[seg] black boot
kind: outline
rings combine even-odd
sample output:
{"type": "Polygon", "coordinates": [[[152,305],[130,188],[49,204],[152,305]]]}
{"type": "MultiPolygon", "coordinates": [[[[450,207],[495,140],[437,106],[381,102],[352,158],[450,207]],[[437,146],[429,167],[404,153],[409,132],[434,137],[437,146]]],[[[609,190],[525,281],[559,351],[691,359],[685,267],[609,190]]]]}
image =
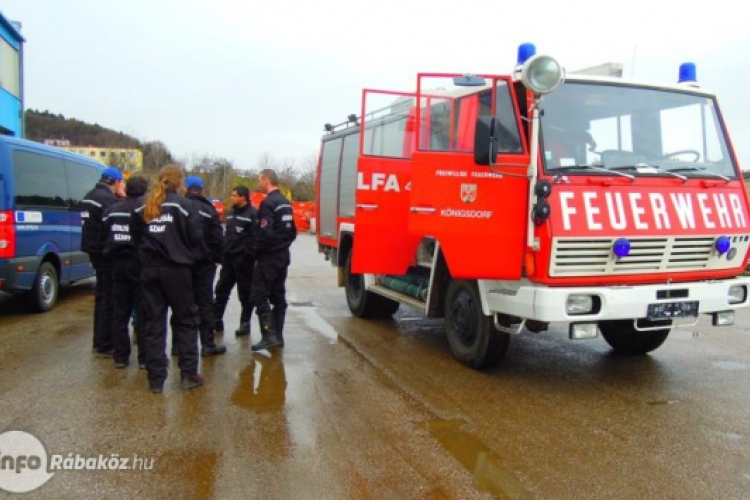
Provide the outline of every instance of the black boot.
{"type": "Polygon", "coordinates": [[[204,330],[200,332],[201,348],[201,356],[204,357],[223,354],[226,352],[226,346],[222,345],[217,345],[214,340],[213,336],[213,332],[209,330],[204,330]]]}
{"type": "Polygon", "coordinates": [[[240,336],[246,336],[250,334],[250,324],[249,320],[247,320],[241,319],[240,324],[237,330],[235,331],[235,335],[239,337],[240,336]]]}
{"type": "Polygon", "coordinates": [[[277,339],[280,347],[284,346],[283,332],[285,320],[285,310],[278,311],[274,309],[273,313],[275,330],[277,339]]]}
{"type": "Polygon", "coordinates": [[[259,320],[261,327],[262,340],[258,343],[251,346],[251,350],[254,351],[266,349],[280,345],[276,335],[276,332],[273,323],[274,321],[272,312],[270,312],[259,315],[259,320]]]}
{"type": "Polygon", "coordinates": [[[250,319],[252,314],[253,308],[242,305],[240,320],[240,324],[238,328],[235,333],[236,336],[246,336],[250,335],[250,319]]]}

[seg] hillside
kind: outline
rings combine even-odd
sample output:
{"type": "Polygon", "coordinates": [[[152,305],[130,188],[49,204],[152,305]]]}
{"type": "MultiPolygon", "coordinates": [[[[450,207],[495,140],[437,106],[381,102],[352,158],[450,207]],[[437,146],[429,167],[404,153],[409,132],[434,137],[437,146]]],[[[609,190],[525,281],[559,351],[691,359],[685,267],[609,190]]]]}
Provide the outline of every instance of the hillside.
{"type": "Polygon", "coordinates": [[[68,139],[72,145],[85,146],[131,148],[141,148],[142,144],[137,139],[126,134],[109,129],[96,124],[91,124],[72,118],[66,118],[62,115],[56,115],[46,111],[41,112],[30,109],[25,112],[26,124],[26,139],[42,142],[46,139],[68,139]]]}
{"type": "Polygon", "coordinates": [[[132,148],[141,150],[143,157],[143,167],[145,172],[155,172],[163,165],[175,161],[167,146],[159,141],[142,142],[130,135],[95,124],[90,124],[74,118],[66,118],[60,114],[54,114],[47,111],[39,111],[30,109],[25,112],[26,124],[26,138],[38,142],[42,142],[46,139],[61,139],[68,140],[72,146],[124,148],[132,148]]]}

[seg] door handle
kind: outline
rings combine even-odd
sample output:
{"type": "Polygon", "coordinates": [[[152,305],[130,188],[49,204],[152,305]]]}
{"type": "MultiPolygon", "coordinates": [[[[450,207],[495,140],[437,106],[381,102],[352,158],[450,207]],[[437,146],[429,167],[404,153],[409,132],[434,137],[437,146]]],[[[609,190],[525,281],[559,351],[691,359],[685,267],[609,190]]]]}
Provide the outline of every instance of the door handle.
{"type": "Polygon", "coordinates": [[[356,207],[357,209],[366,210],[372,210],[372,211],[376,210],[380,207],[379,206],[374,204],[357,204],[356,207]]]}
{"type": "Polygon", "coordinates": [[[413,213],[420,214],[430,214],[435,213],[437,209],[433,207],[410,207],[410,211],[413,213]]]}

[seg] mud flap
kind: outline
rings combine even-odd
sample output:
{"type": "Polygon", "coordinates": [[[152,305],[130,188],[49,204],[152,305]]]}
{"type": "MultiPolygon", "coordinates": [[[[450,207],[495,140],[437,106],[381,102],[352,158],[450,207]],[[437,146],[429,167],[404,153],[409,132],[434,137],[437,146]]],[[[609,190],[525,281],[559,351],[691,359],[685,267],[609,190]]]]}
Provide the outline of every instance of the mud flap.
{"type": "Polygon", "coordinates": [[[414,152],[413,159],[411,202],[409,213],[409,229],[412,234],[429,234],[439,241],[452,278],[497,279],[520,279],[526,234],[528,183],[525,166],[529,160],[527,155],[500,156],[494,173],[490,168],[475,165],[471,154],[455,153],[440,155],[434,153],[414,152]]]}

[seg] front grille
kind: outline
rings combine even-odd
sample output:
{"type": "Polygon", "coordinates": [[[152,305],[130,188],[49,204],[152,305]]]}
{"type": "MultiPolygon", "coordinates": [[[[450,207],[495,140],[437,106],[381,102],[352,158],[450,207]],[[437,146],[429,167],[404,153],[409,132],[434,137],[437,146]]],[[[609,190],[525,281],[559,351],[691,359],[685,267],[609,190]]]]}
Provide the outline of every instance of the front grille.
{"type": "MultiPolygon", "coordinates": [[[[619,259],[611,252],[615,238],[598,238],[594,239],[572,238],[559,238],[553,240],[552,257],[550,267],[550,276],[587,276],[609,274],[629,274],[656,273],[668,271],[692,271],[708,269],[716,255],[714,251],[715,236],[702,237],[640,238],[630,238],[631,250],[628,256],[619,259]]],[[[720,267],[734,267],[728,265],[720,267]]]]}

